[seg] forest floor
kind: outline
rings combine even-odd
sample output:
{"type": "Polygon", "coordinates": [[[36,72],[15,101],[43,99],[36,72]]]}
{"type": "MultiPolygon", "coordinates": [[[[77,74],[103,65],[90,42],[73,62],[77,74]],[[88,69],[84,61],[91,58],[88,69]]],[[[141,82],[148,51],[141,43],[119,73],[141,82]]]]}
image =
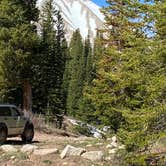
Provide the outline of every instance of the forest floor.
{"type": "MultiPolygon", "coordinates": [[[[0,166],[52,166],[97,166],[101,165],[106,166],[111,165],[109,161],[104,160],[97,162],[93,162],[80,156],[72,156],[61,159],[60,155],[63,150],[67,145],[71,145],[78,148],[85,148],[87,152],[88,151],[102,151],[106,157],[108,154],[106,147],[106,145],[109,143],[105,140],[88,137],[80,136],[82,137],[68,137],[59,135],[51,134],[47,134],[43,132],[36,131],[34,139],[31,145],[35,145],[40,149],[57,148],[59,152],[51,154],[42,156],[40,155],[34,155],[32,152],[31,154],[23,153],[20,151],[12,153],[8,153],[1,151],[0,152],[0,166]]],[[[18,149],[21,149],[24,145],[19,137],[15,137],[13,138],[9,138],[5,144],[10,145],[18,149]]]]}

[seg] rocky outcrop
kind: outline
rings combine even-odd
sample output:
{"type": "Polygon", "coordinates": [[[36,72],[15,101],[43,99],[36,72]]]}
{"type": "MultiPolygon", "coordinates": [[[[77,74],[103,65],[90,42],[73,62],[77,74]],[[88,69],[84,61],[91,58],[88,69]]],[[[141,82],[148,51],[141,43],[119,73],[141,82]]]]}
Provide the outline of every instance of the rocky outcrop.
{"type": "Polygon", "coordinates": [[[81,148],[77,148],[70,145],[67,145],[63,151],[61,152],[60,156],[62,159],[66,157],[73,156],[79,156],[86,151],[84,150],[86,149],[81,148]]]}

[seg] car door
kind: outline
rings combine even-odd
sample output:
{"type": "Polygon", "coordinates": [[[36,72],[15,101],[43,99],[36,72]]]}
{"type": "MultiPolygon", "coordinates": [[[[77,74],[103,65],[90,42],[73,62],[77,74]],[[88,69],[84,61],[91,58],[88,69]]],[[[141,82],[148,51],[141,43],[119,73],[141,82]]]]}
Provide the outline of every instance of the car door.
{"type": "Polygon", "coordinates": [[[26,120],[25,119],[23,116],[21,116],[20,112],[14,107],[9,108],[11,109],[11,113],[13,118],[14,124],[13,124],[15,128],[14,132],[16,133],[14,134],[21,134],[23,132],[26,120]]]}
{"type": "Polygon", "coordinates": [[[8,106],[2,106],[0,110],[1,120],[1,121],[7,125],[8,131],[8,135],[10,135],[14,134],[15,128],[14,124],[13,126],[14,123],[11,113],[10,107],[8,106]]]}

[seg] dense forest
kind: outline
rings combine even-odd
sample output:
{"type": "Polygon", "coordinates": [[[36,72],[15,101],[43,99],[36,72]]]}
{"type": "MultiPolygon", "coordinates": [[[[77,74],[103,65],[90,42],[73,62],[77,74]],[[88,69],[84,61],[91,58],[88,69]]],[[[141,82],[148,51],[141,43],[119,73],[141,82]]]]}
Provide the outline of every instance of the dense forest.
{"type": "Polygon", "coordinates": [[[92,124],[100,126],[110,126],[113,133],[116,133],[122,140],[126,144],[128,152],[139,152],[139,150],[145,148],[151,140],[155,139],[162,135],[165,135],[166,127],[166,31],[166,0],[148,0],[144,1],[134,0],[107,0],[107,7],[103,7],[101,11],[105,17],[105,22],[103,28],[96,31],[96,39],[92,42],[89,34],[85,40],[81,37],[79,29],[74,32],[72,37],[70,43],[66,42],[63,20],[59,11],[53,6],[53,0],[47,1],[40,12],[36,7],[36,0],[27,1],[25,0],[0,0],[0,103],[11,103],[17,105],[21,104],[23,111],[28,112],[41,113],[45,115],[68,115],[92,124]]]}

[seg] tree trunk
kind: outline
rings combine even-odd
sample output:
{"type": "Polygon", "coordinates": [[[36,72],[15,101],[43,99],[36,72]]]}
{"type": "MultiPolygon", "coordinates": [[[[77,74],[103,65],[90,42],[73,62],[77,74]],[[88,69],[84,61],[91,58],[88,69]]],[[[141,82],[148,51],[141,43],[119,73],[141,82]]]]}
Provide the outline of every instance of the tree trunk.
{"type": "Polygon", "coordinates": [[[23,111],[25,115],[25,116],[30,117],[32,114],[32,88],[30,83],[28,82],[30,81],[24,81],[23,84],[23,111]]]}

